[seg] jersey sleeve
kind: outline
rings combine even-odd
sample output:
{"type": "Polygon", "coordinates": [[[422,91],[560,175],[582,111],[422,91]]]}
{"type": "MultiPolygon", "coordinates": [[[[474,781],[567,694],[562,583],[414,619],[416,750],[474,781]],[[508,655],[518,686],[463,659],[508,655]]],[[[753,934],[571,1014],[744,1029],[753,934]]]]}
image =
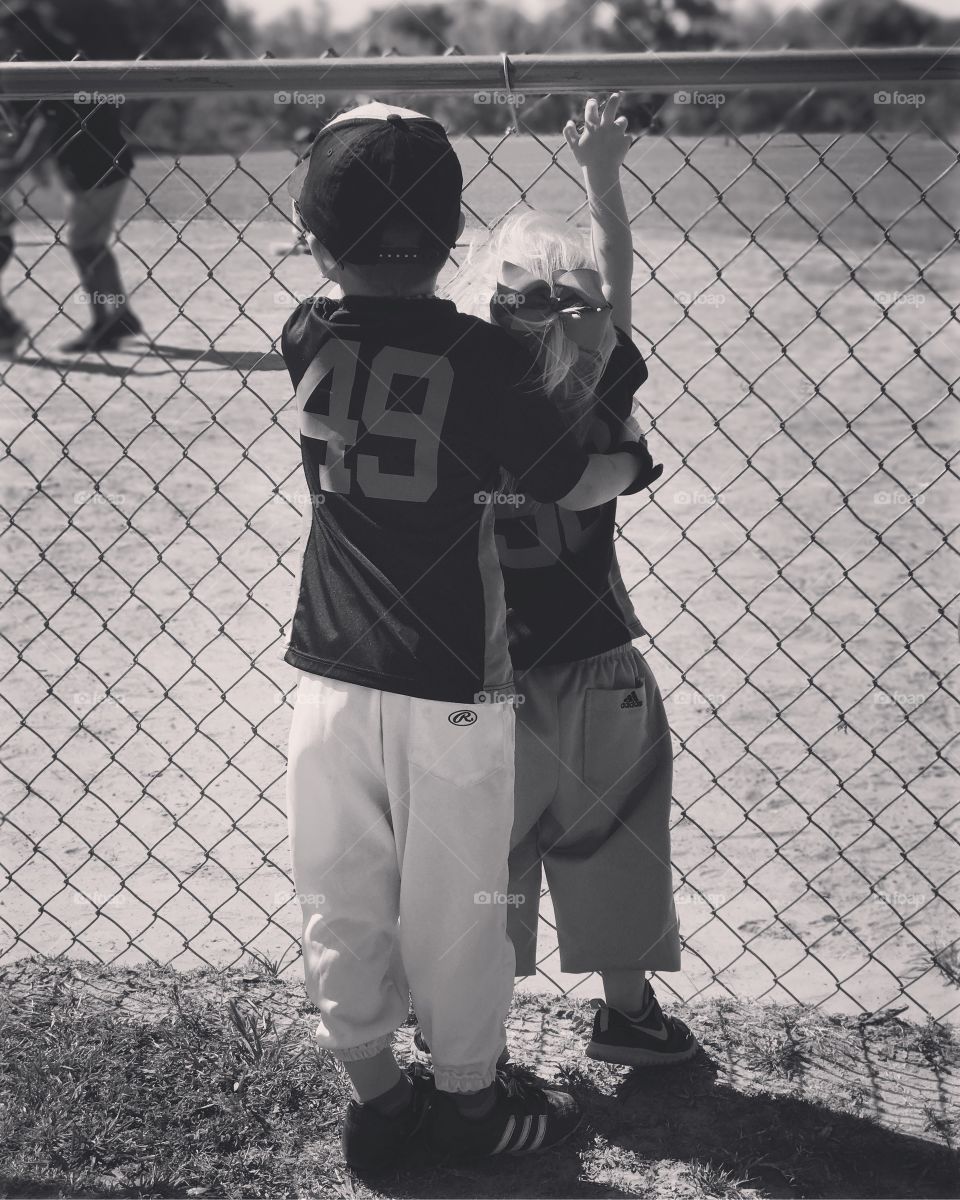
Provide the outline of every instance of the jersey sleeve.
{"type": "Polygon", "coordinates": [[[554,502],[567,494],[579,481],[587,466],[589,456],[569,431],[555,407],[533,378],[529,358],[513,340],[506,340],[495,349],[507,372],[494,402],[495,418],[488,433],[492,450],[499,464],[511,473],[519,490],[542,502],[554,502]]]}
{"type": "Polygon", "coordinates": [[[617,340],[597,390],[599,403],[605,408],[608,419],[622,426],[630,419],[634,409],[633,398],[635,393],[648,379],[648,370],[642,355],[628,334],[617,327],[617,340]]]}
{"type": "Polygon", "coordinates": [[[337,307],[339,302],[328,297],[312,297],[300,302],[288,318],[281,331],[280,344],[281,354],[287,367],[293,386],[297,387],[309,364],[307,360],[307,348],[316,343],[311,341],[311,323],[328,320],[337,307]]]}

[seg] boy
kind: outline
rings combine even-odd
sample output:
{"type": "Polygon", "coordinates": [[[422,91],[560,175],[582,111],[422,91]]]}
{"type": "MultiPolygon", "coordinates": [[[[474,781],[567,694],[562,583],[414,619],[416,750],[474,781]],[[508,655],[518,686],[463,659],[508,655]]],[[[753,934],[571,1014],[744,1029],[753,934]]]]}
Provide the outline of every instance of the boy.
{"type": "Polygon", "coordinates": [[[568,436],[544,396],[524,382],[528,358],[506,335],[435,297],[436,278],[463,228],[461,167],[441,125],[412,111],[373,103],[340,115],[321,130],[290,185],[312,254],[344,299],[316,298],[299,305],[284,327],[281,346],[297,394],[303,464],[310,492],[288,662],[302,671],[291,730],[288,772],[288,808],[295,885],[302,910],[305,984],[321,1015],[315,1040],[343,1063],[357,1097],[348,1106],[341,1139],[348,1165],[366,1168],[389,1165],[420,1137],[450,1156],[530,1152],[556,1144],[579,1124],[579,1110],[569,1094],[496,1075],[515,968],[502,904],[513,810],[514,708],[485,699],[512,691],[504,606],[490,500],[502,465],[535,497],[576,509],[597,505],[630,487],[644,462],[637,445],[609,455],[588,455],[568,436]],[[411,996],[434,1055],[434,1076],[398,1066],[390,1048],[411,996]]]}

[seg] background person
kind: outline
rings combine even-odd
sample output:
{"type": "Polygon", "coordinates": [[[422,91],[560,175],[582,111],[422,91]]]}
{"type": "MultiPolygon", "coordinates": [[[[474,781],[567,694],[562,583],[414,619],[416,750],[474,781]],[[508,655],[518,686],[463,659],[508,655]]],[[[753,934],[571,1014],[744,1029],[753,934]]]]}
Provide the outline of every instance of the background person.
{"type": "MultiPolygon", "coordinates": [[[[2,296],[2,271],[13,255],[15,213],[9,203],[12,189],[26,173],[51,160],[68,197],[64,241],[75,265],[92,314],[89,327],[62,347],[67,352],[114,349],[124,338],[142,332],[141,324],[129,306],[116,259],[108,244],[133,163],[133,155],[126,140],[118,103],[47,100],[9,103],[7,109],[18,125],[0,163],[0,352],[12,353],[27,334],[26,326],[9,310],[2,296]]],[[[0,33],[5,46],[31,61],[70,61],[81,49],[57,23],[53,7],[44,0],[33,0],[29,3],[10,3],[0,10],[0,33]]],[[[99,57],[97,44],[82,48],[91,57],[99,57]]]]}

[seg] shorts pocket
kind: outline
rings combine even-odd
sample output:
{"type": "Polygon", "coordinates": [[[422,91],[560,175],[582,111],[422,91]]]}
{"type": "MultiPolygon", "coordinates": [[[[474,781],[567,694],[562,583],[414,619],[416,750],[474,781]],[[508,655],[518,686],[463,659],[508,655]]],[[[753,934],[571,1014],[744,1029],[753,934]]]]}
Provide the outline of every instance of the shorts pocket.
{"type": "Polygon", "coordinates": [[[599,801],[610,795],[618,795],[633,788],[654,769],[663,753],[672,753],[668,735],[665,747],[655,744],[662,733],[659,721],[653,719],[649,707],[649,695],[642,683],[637,687],[586,688],[584,706],[583,781],[599,801]],[[654,729],[657,737],[651,736],[654,729]]]}
{"type": "Polygon", "coordinates": [[[515,714],[512,705],[505,703],[463,705],[412,698],[410,704],[409,739],[408,757],[413,771],[463,787],[473,786],[507,767],[513,769],[515,730],[515,714]]]}

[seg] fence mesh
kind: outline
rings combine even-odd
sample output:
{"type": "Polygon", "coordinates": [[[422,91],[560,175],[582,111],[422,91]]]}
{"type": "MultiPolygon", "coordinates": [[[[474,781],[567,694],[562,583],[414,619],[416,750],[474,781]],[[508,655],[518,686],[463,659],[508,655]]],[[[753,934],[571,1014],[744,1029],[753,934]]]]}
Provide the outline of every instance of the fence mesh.
{"type": "MultiPolygon", "coordinates": [[[[667,110],[634,140],[623,174],[636,251],[634,337],[650,362],[650,380],[638,397],[666,474],[652,494],[620,504],[618,555],[650,642],[642,643],[669,706],[677,756],[673,849],[685,968],[659,981],[681,998],[721,992],[864,1011],[894,1003],[941,1018],[956,1008],[958,903],[956,719],[956,448],[958,148],[922,123],[896,132],[735,134],[731,115],[744,95],[727,95],[703,137],[679,137],[667,110]]],[[[277,252],[291,237],[283,184],[294,158],[282,151],[178,159],[141,152],[115,231],[121,268],[148,335],[112,353],[70,357],[57,349],[89,316],[63,243],[59,194],[34,177],[20,183],[16,257],[3,277],[7,302],[30,327],[31,340],[0,367],[3,445],[2,619],[4,780],[0,954],[70,953],[111,962],[231,965],[252,952],[297,971],[299,912],[291,890],[283,797],[284,752],[294,674],[281,660],[302,494],[293,395],[275,344],[290,306],[319,286],[310,257],[277,252]]],[[[579,175],[559,132],[471,136],[455,138],[466,172],[467,241],[516,205],[530,203],[587,224],[579,175]]],[[[577,991],[593,984],[560,974],[548,898],[541,928],[539,982],[577,991]]]]}

